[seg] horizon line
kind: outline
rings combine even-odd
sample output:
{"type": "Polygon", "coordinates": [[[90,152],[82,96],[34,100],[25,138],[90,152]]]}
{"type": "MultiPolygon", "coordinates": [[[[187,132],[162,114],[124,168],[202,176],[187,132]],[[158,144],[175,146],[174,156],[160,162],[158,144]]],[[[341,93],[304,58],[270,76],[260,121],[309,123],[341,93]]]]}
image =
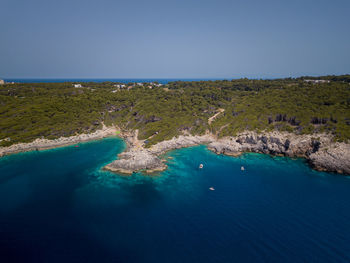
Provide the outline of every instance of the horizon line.
{"type": "Polygon", "coordinates": [[[262,77],[256,76],[242,76],[220,77],[3,77],[4,80],[8,79],[12,80],[19,79],[33,80],[37,79],[50,80],[58,79],[63,80],[67,79],[76,80],[86,79],[89,80],[97,79],[101,80],[106,79],[121,79],[125,80],[130,79],[145,79],[149,80],[156,79],[160,79],[164,80],[171,79],[181,79],[185,80],[196,79],[201,80],[199,79],[210,80],[215,80],[238,79],[242,79],[246,78],[255,79],[280,79],[291,78],[312,77],[316,77],[335,76],[350,75],[350,73],[345,73],[343,74],[329,74],[323,75],[313,74],[309,74],[293,76],[260,76],[262,77]]]}

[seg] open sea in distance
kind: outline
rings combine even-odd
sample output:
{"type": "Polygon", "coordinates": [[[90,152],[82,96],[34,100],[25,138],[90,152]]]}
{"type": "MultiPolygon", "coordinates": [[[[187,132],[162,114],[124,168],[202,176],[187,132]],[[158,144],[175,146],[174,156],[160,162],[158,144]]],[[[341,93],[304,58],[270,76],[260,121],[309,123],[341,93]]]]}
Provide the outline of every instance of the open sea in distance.
{"type": "Polygon", "coordinates": [[[72,79],[61,78],[53,79],[55,78],[45,79],[11,79],[5,79],[7,78],[3,79],[7,82],[24,83],[52,83],[73,82],[97,82],[99,83],[109,81],[109,82],[130,83],[135,83],[139,82],[143,83],[148,82],[157,82],[162,84],[166,84],[170,82],[177,81],[198,81],[219,80],[224,80],[222,79],[176,79],[178,78],[171,79],[173,78],[165,79],[160,79],[154,78],[154,79],[132,78],[97,78],[93,79],[81,78],[70,78],[72,79]]]}

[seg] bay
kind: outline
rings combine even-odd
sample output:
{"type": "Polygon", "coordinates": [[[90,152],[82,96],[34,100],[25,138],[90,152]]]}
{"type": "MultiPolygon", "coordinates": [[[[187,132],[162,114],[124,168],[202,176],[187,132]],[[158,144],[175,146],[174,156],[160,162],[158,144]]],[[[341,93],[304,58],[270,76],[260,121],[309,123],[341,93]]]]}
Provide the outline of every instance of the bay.
{"type": "Polygon", "coordinates": [[[120,176],[100,169],[115,158],[125,147],[124,142],[116,137],[103,140],[39,152],[31,152],[7,156],[0,159],[0,262],[350,262],[350,177],[314,171],[303,160],[257,154],[245,154],[239,157],[219,156],[200,146],[172,151],[165,155],[169,168],[160,174],[152,176],[137,174],[130,176],[120,176]],[[201,162],[204,167],[199,169],[201,162]]]}

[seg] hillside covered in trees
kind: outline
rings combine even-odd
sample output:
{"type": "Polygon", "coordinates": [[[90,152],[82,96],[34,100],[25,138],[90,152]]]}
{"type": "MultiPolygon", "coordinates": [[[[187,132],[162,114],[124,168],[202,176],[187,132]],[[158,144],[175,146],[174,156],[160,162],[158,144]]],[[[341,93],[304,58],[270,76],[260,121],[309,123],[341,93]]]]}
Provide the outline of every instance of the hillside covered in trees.
{"type": "Polygon", "coordinates": [[[292,132],[298,134],[330,133],[339,141],[348,141],[350,137],[350,75],[313,78],[305,77],[295,79],[257,80],[246,79],[188,82],[178,81],[161,86],[148,84],[138,85],[129,84],[124,87],[117,83],[108,82],[100,83],[81,83],[83,87],[74,87],[72,83],[5,84],[0,86],[0,146],[7,146],[15,143],[32,141],[37,138],[47,138],[51,139],[94,131],[102,126],[115,124],[122,129],[139,129],[139,139],[147,139],[148,145],[167,139],[182,133],[201,134],[208,130],[220,137],[235,134],[245,130],[268,131],[275,130],[292,132]],[[216,118],[208,122],[209,118],[216,114],[216,118]],[[314,82],[321,79],[325,82],[314,82]]]}

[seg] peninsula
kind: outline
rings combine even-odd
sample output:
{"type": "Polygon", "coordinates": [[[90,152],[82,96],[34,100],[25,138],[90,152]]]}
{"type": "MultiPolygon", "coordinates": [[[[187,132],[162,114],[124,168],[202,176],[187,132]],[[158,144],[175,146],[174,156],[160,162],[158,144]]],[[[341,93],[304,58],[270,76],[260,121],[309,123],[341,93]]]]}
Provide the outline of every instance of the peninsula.
{"type": "Polygon", "coordinates": [[[122,83],[112,82],[96,83],[92,82],[80,83],[49,83],[5,84],[0,87],[0,156],[23,151],[40,150],[68,145],[118,134],[126,140],[127,150],[120,154],[117,160],[107,165],[105,169],[119,173],[129,174],[137,171],[154,172],[166,169],[166,163],[160,156],[173,149],[203,144],[216,153],[236,156],[244,152],[254,152],[292,157],[305,157],[313,168],[319,170],[350,174],[350,75],[343,76],[305,77],[293,79],[257,80],[242,79],[234,80],[185,82],[177,81],[162,85],[158,83],[122,83]]]}

